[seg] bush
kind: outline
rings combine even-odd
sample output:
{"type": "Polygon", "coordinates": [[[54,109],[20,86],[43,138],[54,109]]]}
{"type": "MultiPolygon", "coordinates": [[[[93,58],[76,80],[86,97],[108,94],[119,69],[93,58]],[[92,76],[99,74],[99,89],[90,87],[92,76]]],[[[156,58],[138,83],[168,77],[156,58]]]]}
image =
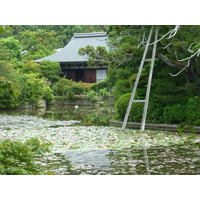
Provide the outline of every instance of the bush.
{"type": "Polygon", "coordinates": [[[130,84],[128,79],[124,79],[126,80],[118,80],[115,85],[114,91],[113,92],[115,100],[116,101],[123,95],[127,93],[131,92],[130,84]]]}
{"type": "MultiPolygon", "coordinates": [[[[131,93],[127,93],[127,94],[122,95],[118,100],[115,105],[116,113],[116,117],[117,119],[122,121],[123,120],[126,113],[126,112],[131,95],[131,93]]],[[[133,103],[132,106],[129,116],[129,121],[140,122],[141,122],[142,118],[143,110],[143,104],[139,103],[133,103]]]]}
{"type": "Polygon", "coordinates": [[[36,157],[46,152],[49,152],[50,150],[49,148],[51,144],[37,138],[32,138],[24,143],[19,141],[14,141],[7,139],[0,142],[0,174],[3,175],[25,175],[44,174],[48,174],[43,172],[41,165],[35,163],[36,157]]]}
{"type": "Polygon", "coordinates": [[[46,102],[48,105],[54,98],[54,94],[53,90],[49,87],[44,87],[43,90],[43,98],[46,102]]]}
{"type": "Polygon", "coordinates": [[[167,106],[164,108],[163,119],[165,123],[170,124],[178,124],[184,121],[185,121],[186,117],[186,106],[181,104],[174,104],[176,105],[171,105],[167,106]]]}
{"type": "Polygon", "coordinates": [[[95,90],[93,91],[99,92],[99,90],[106,88],[108,89],[109,87],[109,79],[108,78],[104,78],[106,79],[97,82],[93,84],[90,88],[90,90],[95,90]]]}
{"type": "Polygon", "coordinates": [[[79,95],[84,93],[86,89],[86,87],[81,83],[83,82],[78,82],[78,83],[71,80],[65,79],[66,78],[61,78],[58,82],[54,84],[52,88],[55,94],[55,95],[59,96],[63,96],[72,97],[75,95],[79,95]]]}
{"type": "Polygon", "coordinates": [[[110,94],[107,90],[107,88],[103,88],[105,89],[100,89],[99,91],[99,95],[103,98],[101,99],[107,99],[110,95],[110,94]]]}
{"type": "Polygon", "coordinates": [[[17,106],[20,94],[20,89],[18,85],[12,81],[4,77],[0,77],[0,109],[3,108],[12,108],[17,106]]]}
{"type": "Polygon", "coordinates": [[[187,105],[186,116],[186,123],[189,125],[194,125],[199,126],[200,124],[200,97],[198,96],[194,97],[189,98],[187,105]]]}
{"type": "Polygon", "coordinates": [[[98,100],[96,96],[96,92],[92,90],[88,92],[87,93],[87,99],[93,102],[97,102],[97,100],[98,100]]]}
{"type": "Polygon", "coordinates": [[[48,104],[52,99],[53,101],[53,92],[51,88],[49,87],[50,83],[44,78],[38,78],[36,74],[29,74],[25,76],[24,75],[24,79],[22,83],[22,93],[21,98],[22,102],[29,102],[27,103],[35,104],[38,100],[43,99],[47,101],[48,104]]]}
{"type": "MultiPolygon", "coordinates": [[[[157,123],[176,124],[193,125],[199,126],[200,124],[200,97],[193,97],[188,100],[187,104],[186,104],[182,102],[182,104],[176,104],[178,103],[164,105],[162,102],[154,101],[150,99],[148,108],[147,121],[149,123],[157,123]]],[[[122,95],[115,104],[116,116],[117,120],[123,120],[126,112],[131,95],[131,93],[127,93],[127,94],[122,95]]],[[[141,122],[143,113],[144,104],[142,103],[133,103],[132,106],[129,116],[129,121],[137,122],[141,122]]]]}

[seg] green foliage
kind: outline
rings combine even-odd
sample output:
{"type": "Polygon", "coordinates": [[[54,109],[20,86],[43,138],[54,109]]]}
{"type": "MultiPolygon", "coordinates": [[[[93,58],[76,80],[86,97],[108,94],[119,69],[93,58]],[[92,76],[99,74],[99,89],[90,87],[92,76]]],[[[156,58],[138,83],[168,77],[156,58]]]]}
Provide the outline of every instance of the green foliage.
{"type": "Polygon", "coordinates": [[[98,98],[97,100],[96,92],[92,90],[88,92],[87,93],[87,99],[93,102],[97,102],[98,98]]]}
{"type": "Polygon", "coordinates": [[[45,61],[40,62],[40,68],[42,76],[46,78],[52,83],[53,83],[57,82],[60,78],[61,68],[59,63],[57,62],[52,62],[47,60],[43,60],[45,61]]]}
{"type": "Polygon", "coordinates": [[[59,96],[60,95],[62,96],[73,97],[74,95],[78,95],[83,94],[86,89],[86,87],[81,83],[83,82],[78,82],[78,83],[71,80],[66,79],[64,78],[60,78],[60,80],[56,83],[54,84],[52,88],[55,94],[55,95],[59,96]]]}
{"type": "Polygon", "coordinates": [[[16,58],[19,60],[23,59],[22,58],[22,54],[21,52],[22,46],[20,42],[17,40],[13,38],[15,37],[10,37],[6,38],[2,38],[1,41],[3,43],[3,47],[7,50],[10,55],[10,57],[11,59],[16,58]]]}
{"type": "Polygon", "coordinates": [[[49,32],[41,29],[37,29],[39,30],[33,31],[27,30],[20,33],[19,38],[23,46],[23,50],[25,53],[28,59],[32,60],[47,56],[55,52],[54,51],[56,47],[57,49],[57,44],[58,40],[56,36],[56,32],[52,30],[52,31],[49,32]]]}
{"type": "MultiPolygon", "coordinates": [[[[150,99],[149,108],[148,106],[147,122],[150,123],[157,123],[176,124],[180,124],[179,130],[183,126],[184,129],[186,125],[193,126],[199,126],[200,124],[200,96],[196,97],[189,98],[187,103],[180,101],[178,105],[177,102],[171,104],[169,103],[173,101],[169,101],[166,105],[161,102],[157,101],[153,101],[153,99],[150,99]]],[[[116,118],[120,120],[123,120],[127,109],[131,94],[130,93],[122,95],[115,104],[116,114],[116,118]]],[[[143,108],[144,104],[140,103],[133,103],[129,117],[129,120],[135,122],[141,122],[143,112],[143,108]]]]}
{"type": "Polygon", "coordinates": [[[97,82],[93,84],[90,88],[90,90],[95,90],[93,91],[99,92],[100,88],[101,89],[107,88],[109,91],[109,80],[107,76],[105,79],[97,82]]]}
{"type": "Polygon", "coordinates": [[[62,47],[67,44],[72,37],[74,33],[84,33],[93,32],[106,31],[108,27],[109,26],[101,25],[12,25],[12,34],[16,36],[17,38],[21,38],[19,34],[28,30],[33,32],[37,32],[38,30],[42,30],[46,32],[56,31],[58,40],[57,45],[60,47],[62,47]]]}
{"type": "Polygon", "coordinates": [[[9,79],[13,80],[14,75],[17,74],[17,71],[13,69],[13,65],[12,64],[5,61],[0,61],[0,70],[1,68],[0,73],[0,77],[5,77],[9,79]]]}
{"type": "MultiPolygon", "coordinates": [[[[122,95],[115,104],[116,114],[116,118],[120,120],[123,120],[126,113],[127,108],[131,95],[131,93],[127,93],[127,94],[122,95]]],[[[134,103],[132,106],[131,111],[129,116],[129,120],[132,121],[136,122],[140,122],[142,118],[143,105],[140,103],[134,103]]]]}
{"type": "Polygon", "coordinates": [[[40,65],[34,61],[32,60],[29,60],[25,61],[25,62],[23,66],[22,72],[26,74],[29,74],[34,73],[40,75],[41,73],[40,65]]]}
{"type": "Polygon", "coordinates": [[[107,99],[110,95],[110,94],[107,89],[108,88],[103,88],[105,89],[100,89],[99,91],[99,95],[103,98],[101,99],[107,99]]]}
{"type": "Polygon", "coordinates": [[[200,124],[200,96],[197,96],[193,97],[189,98],[189,99],[187,103],[186,118],[186,123],[189,125],[194,125],[199,126],[200,124]]]}
{"type": "Polygon", "coordinates": [[[5,108],[12,108],[17,106],[18,105],[18,101],[20,94],[19,86],[12,81],[4,77],[0,77],[0,109],[5,108]]]}
{"type": "Polygon", "coordinates": [[[122,80],[118,80],[115,85],[113,92],[115,98],[115,102],[116,101],[123,95],[129,92],[131,92],[131,90],[129,80],[125,79],[124,80],[120,79],[122,80]]]}
{"type": "Polygon", "coordinates": [[[185,121],[186,117],[186,106],[183,104],[176,104],[172,105],[169,105],[164,108],[163,119],[164,122],[168,124],[178,124],[184,121],[185,121]]]}
{"type": "Polygon", "coordinates": [[[97,65],[97,66],[101,65],[105,63],[105,58],[103,58],[108,52],[104,46],[100,46],[96,47],[96,49],[92,46],[87,46],[84,48],[79,49],[78,54],[82,56],[88,56],[89,60],[88,58],[88,64],[89,66],[93,66],[97,65]]]}
{"type": "Polygon", "coordinates": [[[3,175],[25,175],[44,174],[48,174],[43,172],[43,169],[41,165],[35,163],[36,157],[46,152],[50,152],[50,143],[38,138],[32,138],[23,143],[23,142],[18,141],[13,141],[9,139],[4,140],[0,142],[0,174],[3,175]]]}
{"type": "Polygon", "coordinates": [[[23,77],[22,84],[23,88],[22,89],[21,100],[24,102],[26,102],[34,104],[39,100],[42,99],[46,100],[48,104],[52,99],[53,101],[53,92],[51,88],[48,86],[50,85],[46,78],[38,78],[36,74],[28,74],[23,77]]]}

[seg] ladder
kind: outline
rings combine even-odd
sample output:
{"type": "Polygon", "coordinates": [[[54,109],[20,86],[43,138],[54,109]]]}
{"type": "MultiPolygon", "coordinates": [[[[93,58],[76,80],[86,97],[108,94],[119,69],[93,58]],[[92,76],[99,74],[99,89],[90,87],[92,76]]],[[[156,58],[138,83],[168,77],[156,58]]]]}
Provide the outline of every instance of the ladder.
{"type": "Polygon", "coordinates": [[[138,72],[134,85],[133,89],[129,102],[125,116],[123,121],[122,128],[123,129],[125,129],[128,119],[132,105],[132,103],[137,102],[142,103],[146,103],[144,104],[143,117],[142,115],[141,131],[142,133],[145,129],[145,126],[149,99],[151,85],[153,72],[155,57],[157,44],[158,34],[158,26],[156,27],[155,36],[153,44],[152,57],[151,59],[146,59],[146,57],[150,43],[153,32],[154,26],[152,26],[149,34],[148,38],[143,55],[138,72]],[[146,96],[144,100],[135,100],[134,97],[135,99],[136,90],[138,85],[142,70],[144,66],[144,62],[148,62],[150,61],[151,63],[147,87],[146,94],[146,96]]]}

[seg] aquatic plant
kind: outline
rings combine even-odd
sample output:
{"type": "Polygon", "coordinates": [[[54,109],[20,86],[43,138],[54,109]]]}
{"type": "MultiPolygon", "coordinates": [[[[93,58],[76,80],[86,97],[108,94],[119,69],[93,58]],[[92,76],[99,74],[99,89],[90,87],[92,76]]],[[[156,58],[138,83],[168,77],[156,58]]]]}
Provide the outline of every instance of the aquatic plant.
{"type": "Polygon", "coordinates": [[[199,136],[194,134],[192,136],[187,134],[183,134],[179,135],[178,133],[155,131],[145,131],[143,134],[136,130],[129,129],[123,130],[117,127],[110,127],[80,126],[61,126],[59,127],[49,127],[37,128],[37,127],[29,129],[30,128],[26,128],[11,130],[1,130],[0,135],[0,139],[5,140],[7,139],[25,141],[33,137],[41,137],[48,141],[52,143],[52,152],[64,152],[70,149],[106,149],[110,148],[119,149],[129,147],[141,147],[146,146],[147,148],[153,146],[157,146],[161,145],[164,146],[178,144],[185,144],[190,143],[197,144],[199,140],[199,136]]]}

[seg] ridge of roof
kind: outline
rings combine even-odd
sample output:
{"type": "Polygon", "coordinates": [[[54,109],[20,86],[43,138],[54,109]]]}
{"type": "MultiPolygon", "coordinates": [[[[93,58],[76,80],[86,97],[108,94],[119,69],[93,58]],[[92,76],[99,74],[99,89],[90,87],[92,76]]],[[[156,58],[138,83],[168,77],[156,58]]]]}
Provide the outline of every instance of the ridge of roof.
{"type": "Polygon", "coordinates": [[[103,36],[107,36],[106,32],[93,32],[91,33],[74,33],[74,38],[78,38],[89,37],[96,37],[103,36]]]}

